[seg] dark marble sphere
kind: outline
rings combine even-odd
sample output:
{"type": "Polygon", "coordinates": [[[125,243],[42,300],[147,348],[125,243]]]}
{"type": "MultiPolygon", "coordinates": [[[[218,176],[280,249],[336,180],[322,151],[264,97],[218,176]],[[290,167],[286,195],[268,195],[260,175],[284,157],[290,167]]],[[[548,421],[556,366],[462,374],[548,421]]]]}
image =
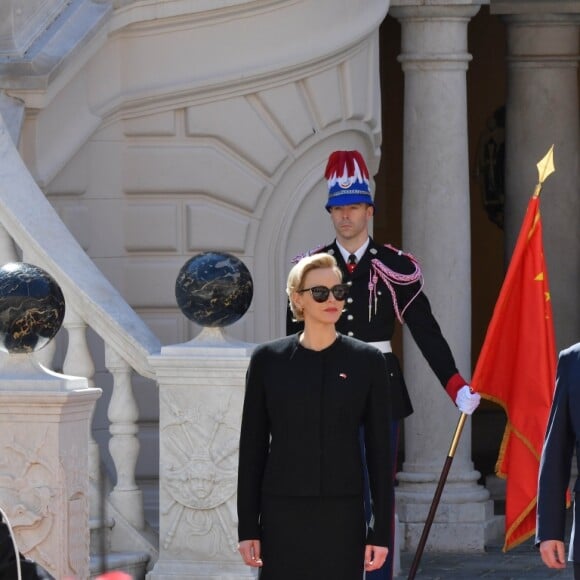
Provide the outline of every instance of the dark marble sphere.
{"type": "Polygon", "coordinates": [[[175,292],[178,306],[187,318],[202,326],[209,327],[224,327],[232,324],[241,318],[249,308],[253,295],[253,282],[249,271],[245,265],[236,257],[227,253],[213,252],[206,252],[197,255],[187,261],[181,269],[176,280],[175,292]]]}
{"type": "Polygon", "coordinates": [[[65,311],[65,302],[61,289],[54,279],[44,270],[28,263],[16,262],[6,264],[0,268],[0,350],[10,353],[30,353],[44,347],[58,332],[63,322],[65,311]]]}

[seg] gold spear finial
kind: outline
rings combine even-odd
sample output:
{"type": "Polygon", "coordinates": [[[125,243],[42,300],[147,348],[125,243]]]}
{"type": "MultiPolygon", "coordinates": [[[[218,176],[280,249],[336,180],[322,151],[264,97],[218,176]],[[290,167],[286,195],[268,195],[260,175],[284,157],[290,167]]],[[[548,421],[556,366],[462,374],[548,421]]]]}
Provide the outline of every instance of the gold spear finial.
{"type": "Polygon", "coordinates": [[[541,161],[537,165],[538,172],[539,176],[539,180],[535,188],[534,192],[533,197],[539,196],[543,183],[555,170],[553,159],[553,153],[554,145],[552,145],[547,153],[541,161]]]}

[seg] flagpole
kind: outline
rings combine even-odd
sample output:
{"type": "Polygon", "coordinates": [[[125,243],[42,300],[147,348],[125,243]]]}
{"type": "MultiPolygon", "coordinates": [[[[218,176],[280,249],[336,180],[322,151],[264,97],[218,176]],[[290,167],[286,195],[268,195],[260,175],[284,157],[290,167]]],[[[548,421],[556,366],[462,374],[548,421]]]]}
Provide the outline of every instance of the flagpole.
{"type": "Polygon", "coordinates": [[[440,477],[435,493],[423,530],[408,576],[408,580],[413,580],[417,571],[427,539],[442,493],[449,472],[452,464],[463,428],[468,415],[465,413],[461,413],[440,477]]]}

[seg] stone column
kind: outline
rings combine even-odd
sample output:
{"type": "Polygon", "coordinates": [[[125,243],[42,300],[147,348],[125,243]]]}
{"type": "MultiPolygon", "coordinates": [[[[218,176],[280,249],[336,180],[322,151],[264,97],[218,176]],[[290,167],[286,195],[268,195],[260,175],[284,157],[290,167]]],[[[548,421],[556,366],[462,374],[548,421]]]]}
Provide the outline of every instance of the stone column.
{"type": "Polygon", "coordinates": [[[205,328],[196,339],[184,344],[163,347],[160,354],[149,359],[156,370],[160,396],[160,476],[160,523],[159,558],[154,568],[147,576],[148,580],[175,580],[185,578],[209,580],[235,580],[254,577],[252,570],[244,564],[237,550],[237,521],[236,500],[238,447],[246,370],[253,345],[225,340],[220,329],[205,328]]]}
{"type": "MultiPolygon", "coordinates": [[[[396,6],[390,11],[402,24],[402,52],[399,58],[405,75],[403,201],[403,248],[416,256],[422,265],[426,282],[425,289],[435,314],[450,345],[461,373],[468,379],[471,367],[470,352],[471,332],[469,192],[466,95],[466,73],[471,56],[467,52],[467,24],[480,7],[467,5],[439,5],[435,6],[396,6]]],[[[398,474],[397,502],[399,518],[404,529],[405,549],[416,548],[460,414],[441,387],[406,329],[403,342],[405,376],[415,408],[414,414],[405,421],[405,460],[402,472],[398,474]]],[[[428,549],[444,551],[483,550],[487,539],[502,528],[493,514],[493,504],[486,489],[476,484],[480,474],[474,470],[471,460],[471,423],[467,420],[429,538],[428,549]]]]}
{"type": "MultiPolygon", "coordinates": [[[[577,307],[577,298],[580,292],[580,124],[578,78],[580,3],[576,3],[578,14],[511,14],[504,17],[508,33],[508,90],[506,108],[506,198],[505,205],[506,263],[510,259],[521,225],[525,210],[538,179],[536,165],[554,143],[554,159],[556,170],[544,184],[541,200],[544,242],[554,317],[554,321],[558,350],[578,341],[580,334],[580,311],[577,307]]],[[[517,3],[501,3],[496,11],[504,14],[518,8],[517,3]]],[[[534,8],[555,9],[556,3],[540,2],[534,8]]]]}
{"type": "Polygon", "coordinates": [[[56,578],[89,578],[89,488],[88,461],[90,417],[101,389],[87,387],[87,380],[46,371],[28,354],[3,355],[0,365],[0,479],[0,502],[14,530],[19,550],[44,568],[56,578]]]}

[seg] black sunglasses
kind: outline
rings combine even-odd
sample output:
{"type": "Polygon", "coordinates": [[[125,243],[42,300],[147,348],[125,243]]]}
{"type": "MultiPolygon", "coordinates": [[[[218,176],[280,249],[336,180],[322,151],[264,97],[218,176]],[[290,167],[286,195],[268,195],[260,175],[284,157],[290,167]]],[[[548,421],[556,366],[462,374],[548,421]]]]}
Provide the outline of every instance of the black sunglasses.
{"type": "Polygon", "coordinates": [[[328,299],[331,292],[336,300],[340,301],[344,301],[349,293],[350,287],[348,284],[338,284],[330,288],[323,286],[316,286],[299,290],[298,293],[310,292],[315,302],[322,303],[328,299]]]}

